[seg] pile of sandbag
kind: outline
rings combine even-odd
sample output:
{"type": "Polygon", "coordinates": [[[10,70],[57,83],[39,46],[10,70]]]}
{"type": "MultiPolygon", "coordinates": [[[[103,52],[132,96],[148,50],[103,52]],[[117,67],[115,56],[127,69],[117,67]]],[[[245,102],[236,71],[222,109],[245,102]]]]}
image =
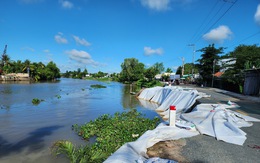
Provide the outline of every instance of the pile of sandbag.
{"type": "Polygon", "coordinates": [[[239,128],[252,126],[252,122],[260,122],[260,120],[252,117],[240,114],[234,111],[227,109],[235,106],[236,105],[220,104],[201,104],[197,105],[190,111],[189,109],[193,106],[197,99],[204,97],[208,97],[209,96],[194,89],[177,87],[156,87],[145,89],[139,94],[138,98],[143,105],[158,112],[165,119],[169,119],[169,107],[173,104],[176,108],[176,126],[169,126],[167,121],[160,124],[153,130],[146,131],[141,137],[134,142],[130,142],[125,144],[121,147],[104,162],[107,163],[122,162],[126,163],[137,162],[148,159],[148,157],[146,153],[148,148],[160,141],[175,140],[182,138],[186,138],[202,134],[208,135],[214,137],[218,140],[221,140],[232,144],[243,145],[246,139],[246,133],[239,128]]]}

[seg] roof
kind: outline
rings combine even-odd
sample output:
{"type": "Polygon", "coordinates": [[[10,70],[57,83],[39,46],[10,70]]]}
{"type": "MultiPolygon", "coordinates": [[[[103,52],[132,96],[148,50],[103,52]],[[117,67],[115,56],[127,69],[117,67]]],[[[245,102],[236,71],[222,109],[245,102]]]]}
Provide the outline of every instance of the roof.
{"type": "Polygon", "coordinates": [[[223,72],[218,72],[213,75],[216,77],[220,77],[225,73],[223,72]]]}

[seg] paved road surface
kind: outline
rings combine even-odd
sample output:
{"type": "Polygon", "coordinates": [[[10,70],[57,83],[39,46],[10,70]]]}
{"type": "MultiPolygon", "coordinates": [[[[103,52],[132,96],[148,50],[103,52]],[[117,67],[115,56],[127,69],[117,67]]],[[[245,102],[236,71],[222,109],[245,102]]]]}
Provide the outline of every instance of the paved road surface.
{"type": "MultiPolygon", "coordinates": [[[[253,126],[249,127],[242,128],[243,131],[247,133],[247,138],[243,146],[236,145],[217,140],[212,137],[204,135],[194,136],[196,137],[187,138],[186,141],[187,145],[183,149],[182,154],[189,162],[196,163],[253,163],[260,162],[260,122],[254,122],[253,126]],[[252,148],[254,146],[257,148],[252,148]]],[[[199,92],[204,92],[212,96],[209,98],[204,98],[198,101],[204,103],[225,103],[229,100],[236,103],[241,106],[237,109],[232,109],[242,113],[247,114],[250,116],[260,119],[260,102],[255,102],[257,98],[254,99],[249,97],[245,97],[238,95],[233,94],[230,97],[229,93],[225,94],[221,93],[217,90],[208,88],[204,88],[196,87],[199,92]]]]}

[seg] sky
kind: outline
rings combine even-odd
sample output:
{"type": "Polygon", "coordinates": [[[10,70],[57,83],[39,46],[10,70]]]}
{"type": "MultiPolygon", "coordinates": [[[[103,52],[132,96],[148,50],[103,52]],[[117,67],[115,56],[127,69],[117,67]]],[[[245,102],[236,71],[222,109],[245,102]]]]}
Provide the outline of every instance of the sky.
{"type": "Polygon", "coordinates": [[[4,48],[8,44],[7,53],[11,60],[15,61],[19,60],[24,61],[28,59],[33,62],[42,62],[46,64],[52,60],[60,68],[61,72],[87,69],[89,73],[95,73],[99,71],[110,73],[119,73],[121,70],[121,65],[126,58],[136,58],[148,68],[157,62],[162,62],[165,68],[170,68],[175,72],[178,66],[182,66],[182,60],[185,63],[191,63],[200,58],[201,52],[196,51],[214,43],[216,48],[221,47],[225,47],[224,55],[232,51],[240,44],[251,45],[260,43],[260,0],[0,0],[0,49],[1,55],[4,48]]]}

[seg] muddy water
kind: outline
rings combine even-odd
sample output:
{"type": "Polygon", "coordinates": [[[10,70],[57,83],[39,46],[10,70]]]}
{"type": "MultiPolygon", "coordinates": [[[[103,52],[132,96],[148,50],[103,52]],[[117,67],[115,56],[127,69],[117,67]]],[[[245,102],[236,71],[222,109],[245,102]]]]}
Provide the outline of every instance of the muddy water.
{"type": "Polygon", "coordinates": [[[50,152],[50,148],[54,141],[65,139],[69,140],[78,145],[86,143],[71,130],[71,125],[76,124],[82,124],[94,119],[103,114],[112,114],[118,111],[125,111],[134,108],[143,113],[150,118],[158,115],[153,111],[143,108],[134,96],[130,95],[130,87],[115,82],[103,83],[97,81],[93,81],[70,79],[61,79],[60,81],[52,83],[0,83],[0,163],[24,162],[29,163],[59,163],[70,162],[66,159],[61,157],[57,158],[53,157],[50,152]],[[101,84],[107,87],[102,89],[93,89],[89,86],[93,84],[101,84]],[[32,104],[32,98],[36,98],[44,100],[40,104],[36,106],[32,104]]]}

